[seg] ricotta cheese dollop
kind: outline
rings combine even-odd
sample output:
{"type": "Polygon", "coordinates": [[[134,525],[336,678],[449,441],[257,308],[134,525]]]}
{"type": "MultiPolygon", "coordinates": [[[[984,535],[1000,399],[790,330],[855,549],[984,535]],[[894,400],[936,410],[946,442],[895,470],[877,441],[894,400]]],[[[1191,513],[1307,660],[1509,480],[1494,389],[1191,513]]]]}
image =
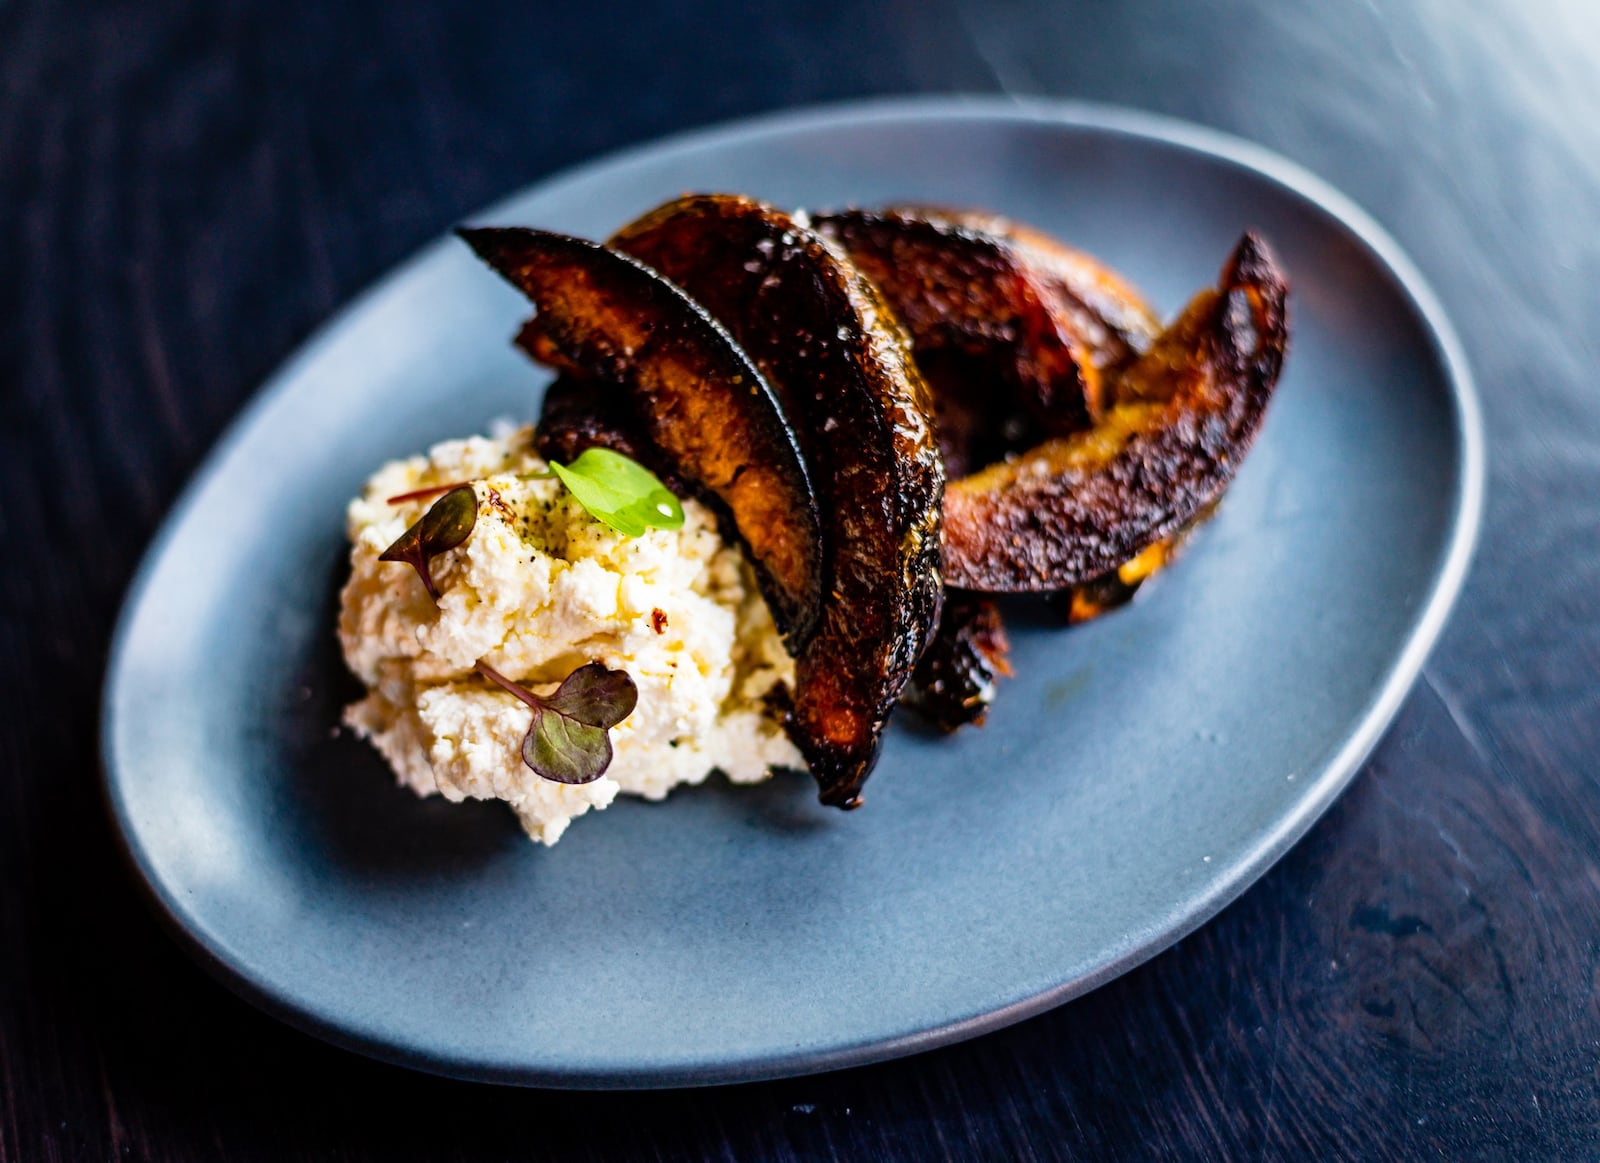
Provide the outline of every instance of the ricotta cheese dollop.
{"type": "Polygon", "coordinates": [[[777,687],[793,684],[793,667],[740,550],[723,542],[710,511],[685,499],[683,526],[627,538],[592,516],[556,481],[518,478],[547,468],[535,452],[531,427],[500,438],[473,438],[439,443],[426,454],[382,466],[347,510],[352,572],[342,594],[338,631],[346,663],[368,688],[367,696],[347,708],[344,722],[378,748],[403,784],[420,795],[505,800],[533,839],[553,845],[574,817],[608,806],[620,791],[658,801],[677,785],[701,783],[714,768],[736,783],[758,782],[779,766],[803,769],[803,760],[782,730],[777,687]],[[615,756],[603,777],[575,786],[546,780],[523,764],[520,748],[530,720],[526,706],[473,671],[478,661],[544,695],[580,665],[593,661],[628,672],[639,690],[636,710],[610,732],[615,756]],[[479,503],[476,524],[466,542],[434,559],[431,572],[441,597],[435,605],[413,568],[377,557],[428,509],[438,494],[390,505],[387,498],[463,480],[472,482],[479,503]]]}

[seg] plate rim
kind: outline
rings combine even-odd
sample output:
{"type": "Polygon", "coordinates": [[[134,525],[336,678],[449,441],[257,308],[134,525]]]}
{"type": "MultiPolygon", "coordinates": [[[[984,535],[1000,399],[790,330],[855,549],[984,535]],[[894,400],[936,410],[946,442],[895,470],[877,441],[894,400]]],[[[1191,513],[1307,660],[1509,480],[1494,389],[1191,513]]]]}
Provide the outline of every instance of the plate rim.
{"type": "Polygon", "coordinates": [[[1450,390],[1456,462],[1454,512],[1426,602],[1414,617],[1398,658],[1341,747],[1307,786],[1309,790],[1212,889],[1150,937],[1092,971],[998,1008],[894,1037],[859,1040],[826,1048],[664,1067],[583,1070],[504,1067],[365,1036],[301,998],[267,987],[252,976],[248,964],[207,939],[151,864],[123,801],[115,747],[114,700],[131,627],[153,573],[202,490],[255,421],[326,348],[342,325],[453,242],[448,232],[424,244],[331,312],[271,372],[212,443],[161,520],[128,584],[112,634],[100,695],[98,754],[101,796],[119,851],[145,901],[178,944],[213,978],[249,1003],[305,1034],[381,1061],[459,1080],[569,1089],[632,1090],[754,1082],[866,1065],[952,1044],[1014,1024],[1077,998],[1150,960],[1207,923],[1265,874],[1318,820],[1350,783],[1387,730],[1419,675],[1464,585],[1479,536],[1486,488],[1486,451],[1481,408],[1467,355],[1441,303],[1420,269],[1375,218],[1330,183],[1272,149],[1226,132],[1153,112],[1091,101],[982,94],[947,94],[868,98],[809,105],[715,123],[627,145],[544,175],[465,217],[463,221],[493,220],[519,201],[553,184],[590,179],[653,157],[758,139],[786,132],[924,120],[1010,120],[1069,127],[1155,143],[1227,162],[1328,214],[1359,244],[1414,310],[1450,390]]]}

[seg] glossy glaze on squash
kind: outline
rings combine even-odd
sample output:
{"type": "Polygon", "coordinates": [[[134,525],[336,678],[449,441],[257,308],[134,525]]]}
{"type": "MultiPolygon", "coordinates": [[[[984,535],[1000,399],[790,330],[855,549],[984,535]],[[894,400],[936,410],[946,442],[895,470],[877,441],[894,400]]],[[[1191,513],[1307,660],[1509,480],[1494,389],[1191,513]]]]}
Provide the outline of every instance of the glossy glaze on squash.
{"type": "Polygon", "coordinates": [[[1087,428],[1102,410],[1102,379],[1068,319],[1059,311],[1050,288],[1033,272],[1021,250],[1003,237],[925,214],[854,209],[815,216],[816,229],[843,248],[862,272],[875,283],[911,337],[914,355],[933,392],[942,451],[952,478],[999,457],[1008,446],[1087,428]]]}

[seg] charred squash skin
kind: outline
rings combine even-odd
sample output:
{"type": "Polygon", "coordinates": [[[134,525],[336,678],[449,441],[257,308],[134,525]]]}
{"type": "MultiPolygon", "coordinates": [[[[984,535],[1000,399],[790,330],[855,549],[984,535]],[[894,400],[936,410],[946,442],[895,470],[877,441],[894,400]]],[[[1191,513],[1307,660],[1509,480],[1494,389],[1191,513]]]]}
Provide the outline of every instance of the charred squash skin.
{"type": "Polygon", "coordinates": [[[1161,324],[1140,293],[1123,278],[1090,255],[1069,247],[1041,230],[989,212],[948,208],[903,206],[889,211],[898,215],[914,215],[1005,240],[1017,249],[1032,276],[1044,287],[1057,320],[1073,334],[1102,378],[1109,378],[1147,351],[1161,331],[1161,324]]]}
{"type": "Polygon", "coordinates": [[[743,540],[776,623],[793,650],[812,638],[823,606],[822,529],[816,497],[803,457],[770,385],[723,328],[677,288],[640,263],[595,243],[554,233],[518,228],[488,228],[459,231],[480,257],[533,301],[538,311],[518,340],[535,358],[581,381],[591,391],[620,390],[637,404],[631,412],[673,476],[695,484],[726,513],[743,540]]]}
{"type": "Polygon", "coordinates": [[[793,217],[739,196],[702,195],[678,199],[624,228],[610,243],[670,278],[723,323],[778,391],[816,481],[824,524],[826,596],[820,630],[796,656],[797,678],[789,729],[819,785],[822,803],[848,808],[860,805],[860,789],[878,757],[882,729],[938,619],[941,598],[939,526],[944,474],[933,431],[930,400],[897,323],[872,286],[839,250],[793,217]]]}
{"type": "Polygon", "coordinates": [[[1071,437],[1049,440],[1017,458],[950,484],[945,498],[944,563],[948,585],[985,592],[1061,591],[1105,574],[1189,522],[1224,491],[1253,439],[1277,379],[1287,343],[1286,285],[1263,242],[1247,233],[1226,265],[1219,286],[1197,294],[1180,317],[1115,381],[1116,404],[1096,428],[1071,437]]]}
{"type": "Polygon", "coordinates": [[[1032,270],[1023,252],[1003,236],[915,211],[873,211],[852,209],[814,217],[814,228],[841,247],[879,289],[912,338],[914,354],[934,393],[942,447],[952,476],[996,457],[1029,428],[1034,439],[1088,428],[1102,409],[1102,377],[1045,283],[1032,270]]]}

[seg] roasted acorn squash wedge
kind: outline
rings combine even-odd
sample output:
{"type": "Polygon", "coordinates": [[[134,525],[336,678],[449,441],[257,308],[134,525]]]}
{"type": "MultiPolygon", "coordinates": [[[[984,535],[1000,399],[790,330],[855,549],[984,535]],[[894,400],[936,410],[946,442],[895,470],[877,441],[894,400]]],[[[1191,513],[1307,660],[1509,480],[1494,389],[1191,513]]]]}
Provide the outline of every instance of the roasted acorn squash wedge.
{"type": "Polygon", "coordinates": [[[1115,381],[1115,405],[1092,431],[1044,442],[1016,458],[951,483],[945,495],[944,566],[948,585],[985,592],[1035,592],[1068,589],[1107,573],[1185,525],[1224,491],[1253,439],[1278,377],[1287,342],[1286,285],[1262,241],[1246,234],[1225,267],[1219,286],[1200,293],[1158,340],[1115,381]]]}
{"type": "Polygon", "coordinates": [[[814,216],[813,227],[845,250],[858,268],[877,286],[912,339],[914,355],[933,392],[947,471],[953,476],[996,458],[1020,439],[1028,443],[1088,427],[1101,412],[1101,376],[1048,286],[1035,274],[1022,250],[1003,236],[915,211],[874,211],[853,209],[814,216]]]}
{"type": "Polygon", "coordinates": [[[853,808],[878,755],[881,731],[939,617],[939,519],[944,469],[934,440],[930,402],[899,327],[873,287],[840,250],[795,219],[767,205],[735,196],[701,195],[670,202],[623,229],[609,242],[677,283],[730,331],[777,391],[798,435],[817,489],[824,521],[826,596],[820,629],[799,654],[790,732],[817,779],[823,803],[853,808]]]}
{"type": "Polygon", "coordinates": [[[633,415],[673,477],[693,483],[724,510],[743,541],[775,621],[792,649],[800,649],[819,624],[823,595],[821,519],[815,493],[799,447],[770,385],[726,331],[678,288],[637,261],[598,244],[559,234],[520,228],[484,228],[459,231],[481,258],[531,299],[538,311],[517,340],[538,360],[581,381],[587,391],[622,391],[634,398],[631,408],[619,404],[616,413],[633,415]]]}
{"type": "Polygon", "coordinates": [[[1128,281],[1089,254],[1072,248],[1037,228],[986,211],[905,206],[892,208],[889,214],[914,215],[1005,240],[1014,246],[1034,279],[1044,288],[1058,323],[1075,336],[1091,365],[1104,379],[1121,370],[1149,348],[1161,330],[1160,321],[1141,294],[1128,281]]]}

